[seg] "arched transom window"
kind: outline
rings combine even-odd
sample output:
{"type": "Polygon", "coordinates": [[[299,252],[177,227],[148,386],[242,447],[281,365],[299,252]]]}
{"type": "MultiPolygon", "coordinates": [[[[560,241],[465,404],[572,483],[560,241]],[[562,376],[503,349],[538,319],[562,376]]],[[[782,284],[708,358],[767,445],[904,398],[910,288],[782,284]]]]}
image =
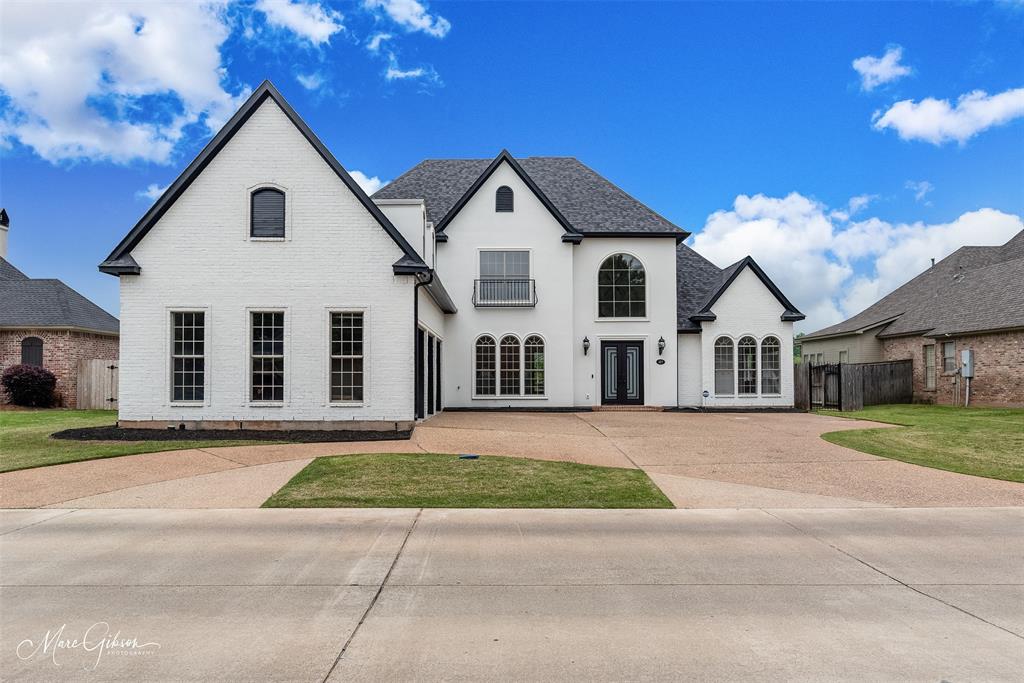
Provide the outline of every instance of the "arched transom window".
{"type": "Polygon", "coordinates": [[[776,337],[766,337],[761,343],[761,394],[781,394],[781,343],[776,337]]]}
{"type": "Polygon", "coordinates": [[[475,343],[474,366],[474,397],[502,397],[545,396],[545,342],[539,334],[528,334],[522,342],[515,334],[503,335],[497,343],[494,336],[486,334],[478,337],[475,343]]]}
{"type": "Polygon", "coordinates": [[[543,339],[537,335],[531,335],[524,341],[524,394],[532,396],[545,395],[545,356],[543,339]]]}
{"type": "Polygon", "coordinates": [[[251,193],[250,230],[250,236],[256,238],[285,238],[285,193],[275,188],[260,188],[251,193]]]}
{"type": "Polygon", "coordinates": [[[36,366],[43,366],[43,340],[37,337],[25,337],[21,343],[21,364],[36,366]]]}
{"type": "Polygon", "coordinates": [[[499,385],[501,395],[516,395],[521,393],[520,343],[518,338],[513,335],[508,335],[502,338],[500,348],[500,362],[499,385]]]}
{"type": "Polygon", "coordinates": [[[757,341],[751,336],[743,336],[738,343],[738,393],[742,395],[757,394],[757,341]]]}
{"type": "Polygon", "coordinates": [[[735,385],[734,381],[735,373],[733,340],[728,337],[721,337],[716,340],[714,347],[715,395],[731,395],[735,393],[735,385]]]}
{"type": "Polygon", "coordinates": [[[646,317],[646,275],[645,270],[639,259],[629,254],[621,253],[610,256],[601,264],[598,275],[598,317],[603,318],[617,318],[646,317]]]}
{"type": "Polygon", "coordinates": [[[496,395],[496,344],[494,338],[488,335],[483,335],[477,339],[475,351],[475,394],[482,396],[496,395]]]}

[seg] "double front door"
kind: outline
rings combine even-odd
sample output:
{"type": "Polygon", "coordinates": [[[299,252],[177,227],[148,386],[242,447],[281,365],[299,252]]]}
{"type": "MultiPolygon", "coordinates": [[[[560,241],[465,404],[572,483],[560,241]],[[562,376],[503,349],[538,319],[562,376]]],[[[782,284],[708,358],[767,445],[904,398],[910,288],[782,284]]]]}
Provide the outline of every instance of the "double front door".
{"type": "Polygon", "coordinates": [[[644,401],[643,372],[643,341],[601,341],[601,405],[642,405],[644,401]]]}

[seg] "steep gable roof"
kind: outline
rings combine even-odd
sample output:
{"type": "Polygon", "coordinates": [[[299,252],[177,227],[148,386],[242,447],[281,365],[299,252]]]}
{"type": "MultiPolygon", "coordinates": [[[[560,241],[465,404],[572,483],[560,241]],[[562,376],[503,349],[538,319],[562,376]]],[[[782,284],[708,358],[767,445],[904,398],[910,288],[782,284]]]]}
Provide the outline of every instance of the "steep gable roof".
{"type": "Polygon", "coordinates": [[[569,234],[588,236],[630,235],[635,236],[672,236],[682,240],[689,234],[652,210],[576,159],[569,157],[530,157],[516,160],[504,151],[494,159],[429,159],[421,162],[373,195],[373,199],[421,199],[425,201],[428,219],[434,222],[443,241],[443,229],[499,162],[511,160],[511,164],[537,195],[550,204],[549,208],[569,234]]]}
{"type": "Polygon", "coordinates": [[[141,270],[131,257],[131,251],[200,174],[216,155],[268,98],[274,101],[287,117],[401,249],[404,255],[394,267],[395,273],[404,274],[428,271],[428,267],[403,236],[353,179],[268,79],[262,83],[184,171],[167,189],[99,267],[100,271],[115,275],[136,274],[141,270]]]}
{"type": "Polygon", "coordinates": [[[4,301],[0,309],[0,327],[7,328],[47,327],[52,328],[72,328],[111,334],[119,333],[119,324],[117,319],[59,280],[53,279],[26,279],[0,280],[0,300],[4,301]]]}
{"type": "Polygon", "coordinates": [[[806,318],[788,299],[753,259],[750,255],[723,269],[719,269],[684,244],[678,244],[677,249],[677,326],[679,332],[695,332],[700,330],[700,322],[716,320],[713,306],[745,268],[749,268],[772,294],[784,309],[781,321],[798,321],[806,318]]]}
{"type": "Polygon", "coordinates": [[[844,321],[808,334],[804,340],[859,333],[886,324],[885,328],[878,333],[879,337],[919,334],[936,335],[1024,327],[1024,288],[1020,285],[1024,277],[1024,230],[1002,245],[991,247],[966,246],[962,247],[859,313],[844,321]]]}

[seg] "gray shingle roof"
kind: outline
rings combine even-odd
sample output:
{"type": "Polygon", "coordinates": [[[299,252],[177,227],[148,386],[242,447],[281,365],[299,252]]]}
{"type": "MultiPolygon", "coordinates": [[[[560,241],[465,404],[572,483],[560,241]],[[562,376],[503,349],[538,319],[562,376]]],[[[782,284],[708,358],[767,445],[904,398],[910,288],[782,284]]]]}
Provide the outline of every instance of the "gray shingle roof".
{"type": "Polygon", "coordinates": [[[959,249],[860,313],[842,322],[808,334],[804,339],[853,333],[878,326],[888,320],[893,320],[878,335],[882,337],[917,333],[935,336],[939,335],[1024,327],[1024,230],[1003,245],[994,247],[965,246],[959,249]]]}
{"type": "Polygon", "coordinates": [[[119,333],[119,324],[117,319],[59,280],[53,279],[0,279],[0,327],[43,327],[76,328],[115,334],[119,333]]]}
{"type": "Polygon", "coordinates": [[[689,319],[701,311],[723,281],[722,276],[723,271],[683,243],[678,243],[677,248],[677,325],[679,331],[691,330],[700,331],[700,323],[689,319]]]}
{"type": "Polygon", "coordinates": [[[0,257],[0,281],[13,280],[26,280],[30,278],[11,264],[5,258],[0,257]]]}
{"type": "MultiPolygon", "coordinates": [[[[658,214],[576,159],[569,157],[529,157],[517,160],[521,167],[576,230],[584,234],[625,232],[636,233],[682,232],[680,228],[658,214]]],[[[373,199],[423,199],[426,204],[428,220],[438,225],[493,160],[489,159],[430,159],[421,162],[373,195],[373,199]]]]}

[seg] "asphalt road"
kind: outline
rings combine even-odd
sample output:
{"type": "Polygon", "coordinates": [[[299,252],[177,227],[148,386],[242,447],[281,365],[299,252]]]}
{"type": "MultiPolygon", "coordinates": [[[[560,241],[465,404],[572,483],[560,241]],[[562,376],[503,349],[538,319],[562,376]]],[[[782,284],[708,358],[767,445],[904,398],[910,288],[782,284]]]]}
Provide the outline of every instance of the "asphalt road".
{"type": "Polygon", "coordinates": [[[0,511],[0,678],[7,680],[511,680],[677,680],[681,679],[814,680],[1019,680],[1024,667],[1024,508],[851,509],[593,511],[589,510],[23,510],[0,511]]]}

